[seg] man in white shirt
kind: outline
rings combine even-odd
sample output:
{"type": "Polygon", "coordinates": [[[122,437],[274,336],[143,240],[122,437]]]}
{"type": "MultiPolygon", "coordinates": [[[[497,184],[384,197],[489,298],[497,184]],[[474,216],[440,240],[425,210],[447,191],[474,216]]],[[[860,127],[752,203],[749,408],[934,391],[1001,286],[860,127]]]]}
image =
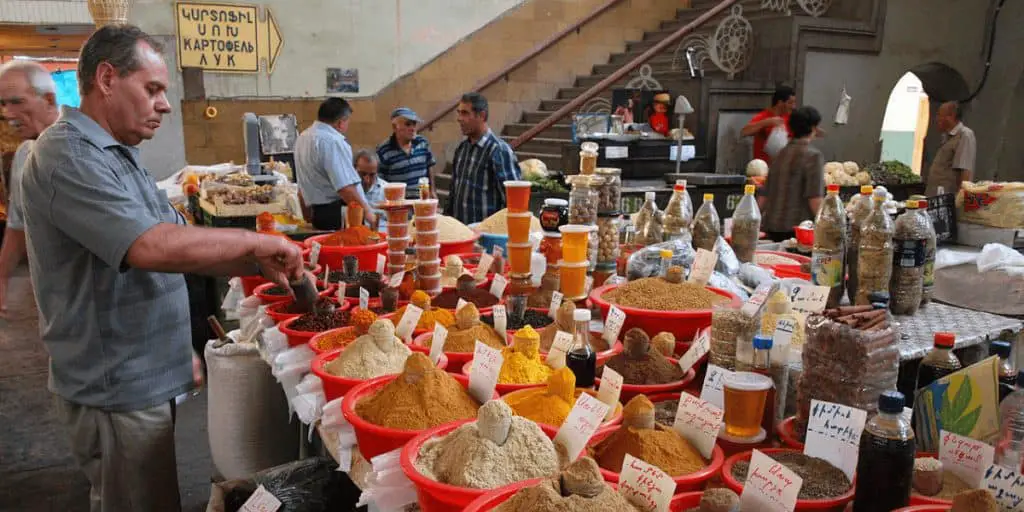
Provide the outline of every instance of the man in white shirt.
{"type": "Polygon", "coordinates": [[[936,126],[942,133],[942,142],[932,161],[927,178],[926,195],[931,196],[938,194],[938,188],[942,187],[945,193],[957,194],[962,182],[971,180],[975,166],[977,145],[974,132],[961,122],[961,106],[956,102],[945,102],[939,108],[935,120],[936,126]]]}
{"type": "Polygon", "coordinates": [[[48,71],[40,64],[30,61],[14,60],[0,67],[0,106],[5,117],[24,141],[17,149],[11,165],[10,179],[7,185],[9,196],[7,207],[7,223],[0,252],[0,317],[5,314],[7,305],[6,290],[11,275],[26,255],[25,235],[21,199],[21,181],[22,169],[31,151],[33,142],[43,131],[57,120],[59,113],[56,102],[56,86],[48,71]]]}

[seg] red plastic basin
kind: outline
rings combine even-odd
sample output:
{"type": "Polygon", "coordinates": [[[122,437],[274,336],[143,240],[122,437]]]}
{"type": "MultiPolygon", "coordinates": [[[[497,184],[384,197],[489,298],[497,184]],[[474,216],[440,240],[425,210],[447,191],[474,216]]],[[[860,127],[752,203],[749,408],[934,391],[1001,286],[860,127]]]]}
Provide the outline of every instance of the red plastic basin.
{"type": "MultiPolygon", "coordinates": [[[[264,292],[278,285],[274,284],[276,283],[268,282],[258,286],[254,290],[254,295],[258,297],[262,303],[267,305],[282,302],[289,302],[294,300],[292,295],[270,295],[264,292]]],[[[327,298],[332,296],[336,287],[335,285],[331,285],[319,292],[318,296],[322,298],[327,298]]],[[[318,287],[323,283],[318,283],[318,287]]]]}
{"type": "Polygon", "coordinates": [[[794,265],[784,264],[770,266],[769,268],[774,271],[776,277],[781,278],[795,278],[810,281],[811,277],[810,273],[803,271],[801,265],[793,264],[794,265]]]}
{"type": "Polygon", "coordinates": [[[813,246],[814,242],[814,234],[815,230],[812,228],[803,228],[799,226],[794,226],[795,236],[799,244],[805,246],[813,246]]]}
{"type": "Polygon", "coordinates": [[[782,251],[773,251],[757,250],[754,254],[769,254],[787,258],[791,259],[798,263],[811,263],[811,258],[800,254],[782,251]]]}
{"type": "MultiPolygon", "coordinates": [[[[623,405],[620,401],[616,406],[612,417],[599,425],[599,429],[602,428],[620,425],[623,417],[623,405]]],[[[510,397],[516,397],[534,390],[526,389],[511,392],[502,396],[502,400],[506,401],[510,397]]],[[[597,392],[589,389],[576,388],[575,397],[578,398],[584,391],[592,396],[597,397],[597,392]]],[[[557,432],[561,425],[552,425],[538,422],[536,423],[546,430],[553,430],[557,432]]]]}
{"type": "MultiPolygon", "coordinates": [[[[722,468],[725,457],[720,447],[716,444],[713,449],[711,459],[706,467],[696,472],[687,475],[672,477],[676,484],[676,492],[702,491],[708,482],[716,476],[722,468]]],[[[587,444],[588,447],[592,447],[615,432],[621,426],[615,426],[598,430],[587,444]]],[[[600,468],[604,480],[613,483],[619,483],[619,473],[600,468]]]]}
{"type": "Polygon", "coordinates": [[[349,331],[354,331],[355,327],[353,326],[345,326],[317,333],[309,340],[308,345],[313,352],[318,355],[331,351],[329,350],[323,350],[319,348],[319,342],[322,338],[349,331]]]}
{"type": "Polygon", "coordinates": [[[897,509],[893,512],[942,512],[949,511],[951,507],[950,505],[940,505],[934,504],[932,505],[913,505],[897,509]]]}
{"type": "Polygon", "coordinates": [[[289,346],[292,347],[298,346],[304,344],[309,344],[313,337],[320,333],[319,332],[303,331],[294,330],[290,326],[300,317],[296,317],[285,320],[277,325],[280,332],[286,335],[289,346]]]}
{"type": "Polygon", "coordinates": [[[480,237],[480,233],[475,233],[474,235],[467,239],[452,241],[439,241],[440,248],[439,253],[439,258],[443,259],[447,256],[452,254],[467,253],[472,251],[476,242],[480,237]]]}
{"type": "MultiPolygon", "coordinates": [[[[797,500],[795,511],[809,510],[829,510],[841,512],[845,509],[846,504],[853,499],[855,486],[851,486],[849,490],[841,496],[830,499],[808,500],[797,500]]],[[[748,450],[734,455],[725,460],[722,470],[722,478],[726,486],[738,494],[742,493],[743,483],[735,479],[731,473],[733,467],[737,462],[750,459],[752,451],[748,450]]],[[[800,451],[787,448],[764,448],[759,450],[770,457],[781,452],[800,452],[800,451]]]]}
{"type": "MultiPolygon", "coordinates": [[[[376,394],[398,375],[389,375],[369,380],[357,385],[347,392],[342,403],[342,412],[344,417],[353,427],[360,453],[367,461],[378,455],[392,451],[402,447],[412,439],[426,430],[408,430],[385,427],[371,423],[363,419],[356,414],[355,407],[361,399],[376,394]]],[[[464,388],[468,388],[468,379],[460,375],[452,375],[464,388]]],[[[495,392],[491,399],[499,399],[495,392]]]]}
{"type": "MultiPolygon", "coordinates": [[[[277,302],[267,305],[266,310],[267,314],[276,325],[287,320],[301,316],[301,313],[284,313],[280,311],[291,304],[295,301],[289,297],[289,300],[277,302]]],[[[351,306],[346,302],[339,304],[331,299],[332,304],[333,302],[337,310],[344,311],[348,310],[351,306]]]]}
{"type": "MultiPolygon", "coordinates": [[[[631,328],[636,327],[643,329],[651,338],[660,332],[671,332],[679,340],[685,340],[687,344],[693,339],[698,331],[711,325],[712,309],[706,309],[679,311],[660,311],[636,308],[620,305],[616,306],[627,315],[621,332],[623,334],[631,328]]],[[[606,318],[612,304],[602,298],[604,294],[615,288],[619,285],[604,285],[592,291],[589,298],[601,311],[602,318],[606,318]]],[[[727,291],[712,287],[705,287],[711,291],[729,299],[735,307],[740,307],[743,303],[737,296],[727,291]]]]}
{"type": "MultiPolygon", "coordinates": [[[[648,396],[669,393],[680,392],[690,383],[695,379],[695,371],[692,367],[680,380],[662,384],[642,385],[628,384],[624,383],[621,390],[620,401],[626,404],[629,400],[638,395],[644,395],[648,396]]],[[[673,358],[666,358],[674,365],[678,365],[678,361],[673,358]]],[[[601,378],[595,379],[595,387],[599,388],[601,378]]]]}
{"type": "MultiPolygon", "coordinates": [[[[327,402],[342,397],[349,391],[356,386],[371,379],[356,379],[337,376],[329,373],[325,369],[325,365],[337,358],[346,347],[342,347],[318,355],[311,363],[311,370],[321,381],[327,402]]],[[[443,370],[447,365],[447,358],[442,355],[437,362],[437,367],[443,370]]]]}
{"type": "Polygon", "coordinates": [[[252,295],[257,287],[270,282],[270,281],[261,276],[244,276],[240,277],[243,289],[244,296],[248,297],[252,295]]]}
{"type": "MultiPolygon", "coordinates": [[[[506,501],[521,489],[534,486],[546,479],[540,478],[521,482],[491,491],[470,503],[463,512],[485,512],[490,511],[506,501]]],[[[676,494],[670,503],[670,512],[682,512],[698,506],[703,492],[686,492],[681,494],[676,494]]],[[[614,488],[615,484],[608,484],[614,488]]]]}
{"type": "Polygon", "coordinates": [[[802,452],[804,448],[804,442],[801,441],[795,427],[796,416],[791,416],[786,418],[776,426],[776,430],[783,447],[787,448],[791,448],[802,452]]]}
{"type": "Polygon", "coordinates": [[[328,266],[335,269],[342,269],[344,256],[350,255],[358,257],[358,271],[376,271],[378,254],[384,255],[387,249],[386,233],[380,233],[381,241],[375,244],[370,244],[359,246],[345,246],[323,245],[322,241],[334,233],[318,235],[306,239],[305,245],[311,248],[314,241],[322,244],[317,264],[328,266]]]}

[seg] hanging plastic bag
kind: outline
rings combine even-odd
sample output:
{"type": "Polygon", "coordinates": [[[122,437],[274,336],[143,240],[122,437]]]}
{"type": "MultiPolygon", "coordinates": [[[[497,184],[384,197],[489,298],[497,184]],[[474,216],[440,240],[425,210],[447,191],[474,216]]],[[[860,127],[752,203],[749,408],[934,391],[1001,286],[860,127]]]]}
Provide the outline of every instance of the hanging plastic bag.
{"type": "Polygon", "coordinates": [[[767,154],[774,157],[788,144],[789,140],[788,132],[785,127],[780,125],[772,129],[766,141],[764,149],[767,154]]]}

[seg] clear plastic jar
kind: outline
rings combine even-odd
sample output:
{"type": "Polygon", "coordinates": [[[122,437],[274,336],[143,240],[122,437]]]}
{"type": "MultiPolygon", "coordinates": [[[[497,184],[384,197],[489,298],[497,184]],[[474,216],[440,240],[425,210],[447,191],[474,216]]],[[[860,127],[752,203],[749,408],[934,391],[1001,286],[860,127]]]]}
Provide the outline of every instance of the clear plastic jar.
{"type": "Polygon", "coordinates": [[[594,176],[577,175],[568,178],[571,188],[569,196],[569,224],[593,225],[597,222],[598,204],[598,194],[595,186],[600,183],[601,179],[594,176]]]}
{"type": "Polygon", "coordinates": [[[599,151],[599,144],[592,142],[585,142],[581,144],[581,150],[579,154],[580,158],[580,166],[579,170],[581,175],[593,175],[596,169],[599,151]]]}
{"type": "Polygon", "coordinates": [[[614,263],[617,259],[620,253],[619,238],[619,233],[621,226],[621,217],[617,214],[599,214],[597,221],[598,252],[596,261],[600,264],[614,263]]]}
{"type": "Polygon", "coordinates": [[[617,168],[597,168],[596,175],[603,179],[598,188],[598,213],[604,213],[619,212],[621,209],[621,190],[622,186],[621,175],[621,169],[617,168]]]}
{"type": "Polygon", "coordinates": [[[749,368],[752,364],[752,340],[760,326],[760,313],[751,318],[741,311],[741,307],[731,304],[718,304],[712,307],[711,341],[709,356],[710,363],[731,370],[736,370],[741,358],[744,362],[744,367],[749,368]]]}

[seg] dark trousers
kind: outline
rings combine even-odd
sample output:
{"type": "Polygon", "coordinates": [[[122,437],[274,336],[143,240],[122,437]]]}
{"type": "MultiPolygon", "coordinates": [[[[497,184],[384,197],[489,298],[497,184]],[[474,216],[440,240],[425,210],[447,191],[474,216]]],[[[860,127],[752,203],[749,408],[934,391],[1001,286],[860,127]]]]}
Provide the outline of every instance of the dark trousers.
{"type": "Polygon", "coordinates": [[[341,229],[342,223],[342,207],[346,204],[340,200],[330,203],[312,206],[312,223],[315,228],[319,230],[330,231],[336,231],[341,229]]]}
{"type": "Polygon", "coordinates": [[[781,242],[789,239],[795,236],[795,231],[785,231],[781,232],[765,231],[766,235],[766,238],[774,242],[781,242]]]}

